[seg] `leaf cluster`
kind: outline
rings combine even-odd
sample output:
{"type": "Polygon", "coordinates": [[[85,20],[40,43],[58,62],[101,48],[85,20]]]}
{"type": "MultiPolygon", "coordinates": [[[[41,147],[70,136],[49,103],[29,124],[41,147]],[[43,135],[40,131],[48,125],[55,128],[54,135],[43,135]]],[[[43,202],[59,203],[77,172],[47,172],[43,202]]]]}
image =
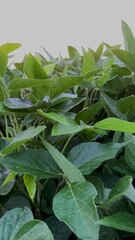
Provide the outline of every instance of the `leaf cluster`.
{"type": "Polygon", "coordinates": [[[39,53],[26,55],[21,63],[14,63],[14,67],[8,64],[10,53],[21,46],[17,43],[9,43],[0,46],[0,197],[0,239],[11,240],[43,239],[50,240],[109,240],[134,239],[135,235],[135,191],[134,187],[135,169],[135,41],[131,28],[122,20],[122,30],[124,39],[125,51],[118,45],[112,46],[104,42],[95,50],[82,48],[82,55],[72,46],[68,47],[69,57],[65,58],[61,57],[53,58],[44,48],[45,56],[39,53]]]}

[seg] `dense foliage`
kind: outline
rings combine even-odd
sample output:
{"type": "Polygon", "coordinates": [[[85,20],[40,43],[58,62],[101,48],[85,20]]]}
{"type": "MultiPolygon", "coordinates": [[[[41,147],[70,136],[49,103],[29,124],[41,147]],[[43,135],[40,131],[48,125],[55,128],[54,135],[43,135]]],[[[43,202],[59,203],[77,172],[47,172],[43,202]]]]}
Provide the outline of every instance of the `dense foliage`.
{"type": "Polygon", "coordinates": [[[74,47],[68,46],[69,58],[60,57],[55,59],[45,50],[46,58],[40,54],[25,56],[23,62],[8,66],[9,53],[18,48],[21,44],[5,44],[0,47],[0,197],[0,240],[99,240],[131,240],[135,238],[135,192],[134,188],[135,166],[135,46],[135,39],[128,25],[122,21],[122,29],[124,38],[125,50],[121,49],[120,45],[112,46],[103,42],[96,51],[82,49],[82,56],[74,47]]]}

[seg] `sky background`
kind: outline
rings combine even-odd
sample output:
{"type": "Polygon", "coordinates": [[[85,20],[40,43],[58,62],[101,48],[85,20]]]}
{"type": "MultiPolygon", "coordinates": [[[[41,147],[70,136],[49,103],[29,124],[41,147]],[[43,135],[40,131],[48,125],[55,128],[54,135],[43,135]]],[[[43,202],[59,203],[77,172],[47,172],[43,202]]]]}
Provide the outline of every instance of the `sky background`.
{"type": "Polygon", "coordinates": [[[71,45],[77,48],[81,53],[81,46],[87,49],[89,47],[95,50],[102,41],[107,42],[110,44],[123,44],[123,40],[121,28],[121,21],[122,19],[128,23],[135,35],[135,0],[115,0],[111,1],[107,0],[0,0],[0,45],[9,42],[17,42],[22,43],[22,47],[16,51],[16,59],[20,61],[27,52],[38,52],[43,53],[41,46],[45,47],[55,58],[61,53],[63,57],[67,57],[67,46],[71,45]]]}

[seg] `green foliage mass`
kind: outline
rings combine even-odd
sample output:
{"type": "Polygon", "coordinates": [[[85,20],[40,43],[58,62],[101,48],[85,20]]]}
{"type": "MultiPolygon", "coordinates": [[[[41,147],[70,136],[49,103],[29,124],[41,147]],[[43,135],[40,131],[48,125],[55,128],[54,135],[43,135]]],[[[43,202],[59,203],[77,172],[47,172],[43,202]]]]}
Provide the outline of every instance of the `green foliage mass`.
{"type": "Polygon", "coordinates": [[[34,55],[30,54],[25,56],[22,62],[9,64],[10,53],[21,46],[17,43],[9,43],[0,46],[0,240],[109,240],[131,240],[135,238],[135,191],[134,187],[135,169],[135,41],[131,28],[122,20],[122,30],[124,39],[125,49],[121,49],[120,45],[113,46],[103,42],[96,51],[82,48],[82,55],[72,46],[68,47],[69,58],[62,57],[54,58],[45,49],[45,55],[38,54],[34,55]]]}

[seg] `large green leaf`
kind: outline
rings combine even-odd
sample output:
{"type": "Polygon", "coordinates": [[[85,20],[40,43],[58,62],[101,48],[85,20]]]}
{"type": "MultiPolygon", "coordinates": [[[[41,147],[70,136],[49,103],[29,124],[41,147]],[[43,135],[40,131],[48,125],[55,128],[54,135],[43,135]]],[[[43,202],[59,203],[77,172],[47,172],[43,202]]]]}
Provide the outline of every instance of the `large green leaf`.
{"type": "Polygon", "coordinates": [[[65,92],[74,86],[81,83],[82,82],[90,77],[94,76],[97,72],[101,71],[101,69],[97,69],[92,71],[91,71],[86,74],[87,75],[79,76],[65,76],[57,77],[53,79],[52,80],[52,85],[50,91],[50,95],[51,99],[55,98],[55,97],[64,92],[65,92]]]}
{"type": "Polygon", "coordinates": [[[135,72],[135,54],[129,52],[121,49],[112,49],[110,50],[114,53],[113,54],[117,56],[117,58],[119,58],[121,62],[123,62],[131,71],[135,72]]]}
{"type": "Polygon", "coordinates": [[[42,142],[54,159],[58,165],[64,173],[64,175],[68,178],[71,183],[78,182],[83,182],[85,180],[79,169],[65,158],[65,156],[61,153],[54,147],[50,144],[44,140],[42,138],[42,142]]]}
{"type": "Polygon", "coordinates": [[[103,144],[95,142],[91,142],[87,143],[82,143],[78,145],[71,149],[70,153],[69,151],[68,159],[80,169],[82,173],[86,175],[90,173],[95,169],[101,165],[104,161],[114,158],[118,152],[126,143],[117,143],[103,144]]]}
{"type": "Polygon", "coordinates": [[[68,125],[56,123],[56,125],[55,123],[52,129],[52,136],[56,136],[68,134],[73,134],[78,133],[86,129],[92,131],[94,131],[94,128],[91,126],[84,124],[80,125],[74,124],[68,124],[68,125]]]}
{"type": "Polygon", "coordinates": [[[29,208],[25,207],[23,208],[18,208],[8,211],[0,220],[0,240],[15,240],[15,237],[19,229],[26,223],[33,219],[33,217],[32,213],[29,208]]]}
{"type": "Polygon", "coordinates": [[[16,78],[14,79],[10,82],[9,87],[10,91],[14,91],[20,89],[26,88],[41,87],[41,85],[44,86],[49,87],[51,83],[52,82],[48,79],[26,79],[16,78]]]}
{"type": "Polygon", "coordinates": [[[135,136],[129,133],[125,133],[124,137],[125,141],[130,141],[127,145],[126,147],[125,145],[125,160],[127,164],[130,168],[130,169],[134,171],[135,169],[135,136]]]}
{"type": "Polygon", "coordinates": [[[135,112],[135,97],[134,95],[130,95],[130,96],[123,98],[119,99],[115,104],[117,108],[118,108],[121,113],[122,111],[122,113],[127,115],[129,112],[134,110],[135,112]]]}
{"type": "Polygon", "coordinates": [[[98,217],[95,204],[94,201],[95,196],[96,198],[96,190],[92,184],[86,181],[82,183],[77,183],[70,185],[70,184],[61,190],[54,198],[53,205],[53,209],[55,214],[59,219],[61,221],[65,222],[78,237],[84,240],[98,240],[99,230],[99,226],[97,222],[98,221],[98,217]]]}
{"type": "Polygon", "coordinates": [[[135,53],[135,39],[132,32],[130,28],[126,22],[122,21],[122,29],[124,40],[125,49],[130,52],[133,53],[135,53]]]}
{"type": "Polygon", "coordinates": [[[7,69],[8,57],[7,53],[5,51],[1,50],[1,47],[0,49],[0,77],[4,77],[5,74],[7,69]]]}
{"type": "Polygon", "coordinates": [[[20,228],[15,237],[16,237],[17,240],[40,240],[38,239],[43,240],[54,240],[53,236],[47,225],[43,222],[39,220],[31,220],[20,228]]]}
{"type": "Polygon", "coordinates": [[[19,152],[13,153],[0,159],[0,163],[10,170],[15,172],[24,174],[25,173],[30,174],[39,178],[55,178],[62,177],[63,174],[62,173],[60,169],[55,162],[51,156],[46,150],[42,149],[30,149],[28,150],[24,150],[19,152]]]}
{"type": "Polygon", "coordinates": [[[23,131],[18,133],[9,144],[8,146],[7,146],[3,149],[2,149],[1,153],[4,154],[8,154],[12,152],[18,148],[22,145],[29,141],[40,133],[45,129],[45,126],[39,126],[37,127],[31,127],[23,131]]]}
{"type": "Polygon", "coordinates": [[[45,240],[43,239],[50,240],[54,240],[54,239],[49,229],[45,223],[39,220],[33,220],[33,216],[29,208],[25,207],[23,208],[18,208],[8,211],[0,220],[0,240],[25,240],[40,240],[38,239],[45,240]]]}
{"type": "Polygon", "coordinates": [[[124,196],[131,200],[134,204],[135,202],[135,191],[133,186],[132,183],[133,180],[131,176],[125,176],[121,178],[120,179],[115,185],[111,191],[109,195],[109,199],[102,205],[109,207],[108,206],[113,204],[123,197],[124,196]]]}
{"type": "Polygon", "coordinates": [[[118,131],[130,133],[135,133],[135,124],[134,122],[130,122],[123,120],[115,118],[111,117],[113,118],[107,118],[100,121],[95,124],[94,125],[95,128],[103,129],[107,130],[118,131]]]}
{"type": "Polygon", "coordinates": [[[24,70],[28,77],[31,78],[40,79],[44,79],[48,78],[48,77],[44,69],[43,68],[33,56],[32,54],[29,54],[25,62],[24,66],[24,70]]]}
{"type": "Polygon", "coordinates": [[[118,213],[117,213],[107,217],[105,217],[99,221],[100,224],[108,227],[116,228],[116,229],[125,231],[135,233],[135,216],[125,212],[120,212],[118,213]]]}

